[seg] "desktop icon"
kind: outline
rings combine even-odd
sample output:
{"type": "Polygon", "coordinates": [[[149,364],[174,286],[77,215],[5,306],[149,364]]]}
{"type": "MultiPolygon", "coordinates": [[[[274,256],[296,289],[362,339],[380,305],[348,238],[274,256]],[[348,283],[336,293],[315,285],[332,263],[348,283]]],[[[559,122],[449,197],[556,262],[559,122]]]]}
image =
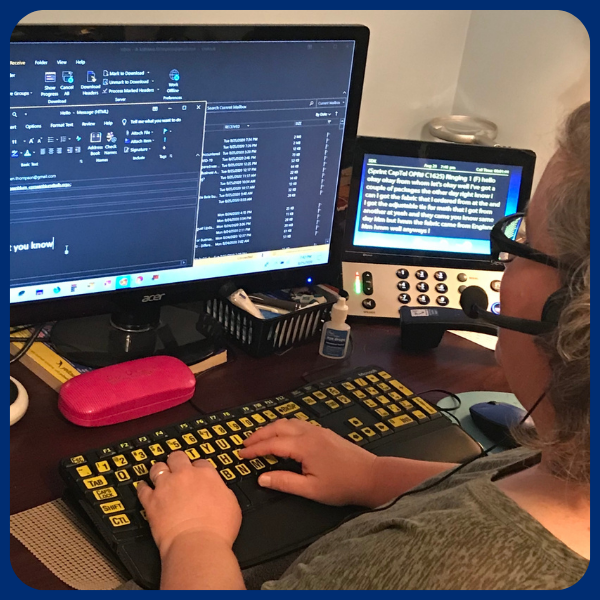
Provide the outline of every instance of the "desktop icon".
{"type": "Polygon", "coordinates": [[[73,71],[62,71],[62,76],[63,82],[70,84],[74,83],[74,76],[73,71]]]}
{"type": "Polygon", "coordinates": [[[119,277],[116,281],[116,289],[119,289],[126,288],[130,287],[131,281],[131,277],[129,276],[121,276],[123,277],[119,277]]]}

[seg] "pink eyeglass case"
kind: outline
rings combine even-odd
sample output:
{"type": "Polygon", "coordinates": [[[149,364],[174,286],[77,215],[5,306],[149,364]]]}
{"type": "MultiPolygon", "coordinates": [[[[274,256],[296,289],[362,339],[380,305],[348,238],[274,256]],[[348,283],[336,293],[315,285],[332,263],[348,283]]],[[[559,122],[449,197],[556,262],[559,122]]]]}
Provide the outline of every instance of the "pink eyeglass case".
{"type": "Polygon", "coordinates": [[[134,360],[112,366],[97,369],[80,375],[64,383],[60,389],[58,407],[66,419],[75,424],[86,427],[94,427],[114,424],[149,415],[182,404],[194,395],[196,381],[194,375],[187,365],[178,359],[166,355],[134,360]]]}

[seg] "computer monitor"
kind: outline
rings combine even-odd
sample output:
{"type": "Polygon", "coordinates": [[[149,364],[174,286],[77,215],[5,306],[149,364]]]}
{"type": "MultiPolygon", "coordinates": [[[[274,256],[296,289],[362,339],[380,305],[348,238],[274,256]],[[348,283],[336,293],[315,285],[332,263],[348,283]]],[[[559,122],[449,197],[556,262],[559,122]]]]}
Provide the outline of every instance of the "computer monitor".
{"type": "Polygon", "coordinates": [[[368,41],[368,29],[361,26],[56,26],[16,26],[10,41],[10,281],[11,325],[59,320],[53,332],[62,331],[64,351],[80,358],[98,353],[90,340],[99,336],[104,347],[112,335],[131,345],[131,332],[155,331],[167,318],[159,308],[214,296],[225,281],[232,278],[239,286],[259,290],[297,286],[324,278],[328,272],[339,172],[344,153],[356,136],[368,41]],[[84,322],[73,317],[94,317],[84,322]]]}
{"type": "Polygon", "coordinates": [[[343,255],[343,283],[348,292],[350,315],[399,319],[399,308],[406,305],[420,308],[424,312],[439,307],[460,308],[460,294],[467,285],[479,285],[487,291],[491,310],[499,311],[499,294],[503,265],[492,261],[490,231],[495,222],[506,215],[523,210],[531,191],[536,155],[530,150],[423,141],[360,137],[357,142],[353,168],[343,255]]]}

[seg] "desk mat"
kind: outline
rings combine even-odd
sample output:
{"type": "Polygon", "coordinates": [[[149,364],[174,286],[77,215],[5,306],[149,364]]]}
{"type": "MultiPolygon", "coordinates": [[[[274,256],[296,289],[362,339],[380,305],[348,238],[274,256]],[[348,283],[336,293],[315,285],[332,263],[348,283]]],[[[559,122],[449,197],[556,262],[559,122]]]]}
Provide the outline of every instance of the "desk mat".
{"type": "Polygon", "coordinates": [[[111,562],[91,535],[83,528],[81,523],[63,501],[59,499],[10,516],[10,533],[17,539],[58,578],[66,584],[77,590],[110,590],[123,586],[129,578],[111,562]]]}
{"type": "MultiPolygon", "coordinates": [[[[77,590],[140,590],[142,589],[114,564],[103,551],[90,532],[63,501],[59,499],[10,516],[10,533],[17,539],[43,564],[57,577],[66,584],[77,590]]],[[[246,588],[252,590],[259,590],[264,581],[278,579],[302,551],[297,551],[264,564],[242,571],[246,588]]]]}

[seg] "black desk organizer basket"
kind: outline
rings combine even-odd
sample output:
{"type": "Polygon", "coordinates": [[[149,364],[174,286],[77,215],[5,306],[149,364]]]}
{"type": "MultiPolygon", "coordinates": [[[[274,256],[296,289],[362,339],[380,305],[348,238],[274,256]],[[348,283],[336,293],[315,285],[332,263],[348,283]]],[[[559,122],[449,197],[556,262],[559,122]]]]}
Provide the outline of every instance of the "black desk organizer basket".
{"type": "Polygon", "coordinates": [[[209,300],[205,303],[205,310],[222,325],[226,338],[232,341],[251,356],[260,357],[283,351],[293,346],[310,341],[319,336],[324,322],[330,319],[331,308],[338,298],[321,289],[328,302],[319,304],[270,319],[260,319],[239,308],[224,298],[216,298],[209,300]]]}

